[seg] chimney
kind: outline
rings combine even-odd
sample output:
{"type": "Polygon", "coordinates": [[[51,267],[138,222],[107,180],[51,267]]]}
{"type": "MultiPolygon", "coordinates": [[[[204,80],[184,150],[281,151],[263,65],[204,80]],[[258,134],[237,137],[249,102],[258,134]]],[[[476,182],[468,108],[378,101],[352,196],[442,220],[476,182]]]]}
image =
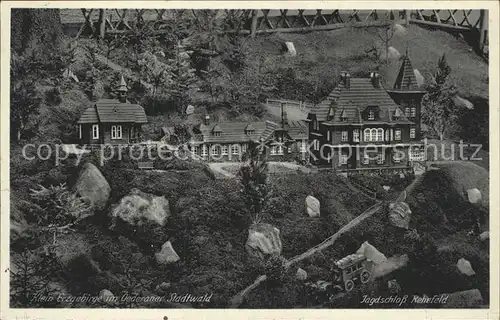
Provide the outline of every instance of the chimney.
{"type": "Polygon", "coordinates": [[[371,72],[370,76],[372,85],[376,88],[380,88],[380,76],[379,72],[375,71],[373,72],[371,72]]]}
{"type": "Polygon", "coordinates": [[[207,115],[205,115],[204,123],[205,125],[209,125],[210,123],[210,117],[207,113],[207,115]]]}
{"type": "Polygon", "coordinates": [[[128,93],[127,85],[123,76],[121,78],[119,87],[117,91],[118,91],[118,99],[121,103],[125,103],[127,100],[127,91],[128,93]]]}
{"type": "Polygon", "coordinates": [[[349,73],[345,71],[341,71],[341,80],[343,83],[345,88],[348,89],[350,88],[350,80],[351,76],[350,73],[349,73]]]}

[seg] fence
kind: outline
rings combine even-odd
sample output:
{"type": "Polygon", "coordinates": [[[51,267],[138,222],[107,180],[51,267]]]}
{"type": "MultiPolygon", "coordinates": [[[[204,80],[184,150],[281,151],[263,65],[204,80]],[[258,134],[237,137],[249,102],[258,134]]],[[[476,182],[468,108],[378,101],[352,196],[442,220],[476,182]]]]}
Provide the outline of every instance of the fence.
{"type": "MultiPolygon", "coordinates": [[[[328,10],[321,9],[313,10],[300,9],[296,10],[280,9],[273,10],[267,9],[252,10],[248,9],[232,10],[225,10],[219,9],[216,17],[226,17],[230,20],[237,16],[242,20],[236,31],[233,23],[229,25],[228,29],[221,32],[237,32],[244,34],[256,35],[277,32],[295,32],[321,30],[330,30],[348,27],[359,27],[382,26],[395,22],[407,25],[411,23],[449,31],[462,32],[475,31],[478,35],[478,48],[482,50],[487,46],[488,23],[487,10],[460,10],[456,9],[438,10],[328,10]]],[[[174,12],[185,12],[196,18],[196,10],[137,9],[81,9],[78,15],[78,10],[61,9],[61,19],[64,25],[71,25],[78,30],[76,37],[86,34],[97,35],[103,38],[106,33],[117,34],[130,33],[140,31],[136,26],[149,24],[157,33],[162,34],[166,33],[165,24],[171,24],[175,18],[174,12]]]]}

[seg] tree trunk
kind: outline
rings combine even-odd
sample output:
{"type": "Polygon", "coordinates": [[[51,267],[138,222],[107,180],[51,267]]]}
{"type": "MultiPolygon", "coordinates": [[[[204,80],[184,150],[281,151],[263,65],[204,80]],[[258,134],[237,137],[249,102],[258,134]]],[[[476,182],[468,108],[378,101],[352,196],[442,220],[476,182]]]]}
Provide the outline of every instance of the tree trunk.
{"type": "Polygon", "coordinates": [[[41,47],[45,46],[48,48],[58,48],[61,44],[63,34],[60,16],[59,9],[12,9],[11,16],[11,47],[14,52],[21,55],[26,54],[32,54],[34,50],[38,55],[41,47]]]}
{"type": "Polygon", "coordinates": [[[98,35],[100,39],[104,39],[105,35],[105,30],[106,24],[105,13],[106,9],[99,9],[99,18],[98,22],[99,30],[98,28],[99,34],[100,35],[98,35]]]}

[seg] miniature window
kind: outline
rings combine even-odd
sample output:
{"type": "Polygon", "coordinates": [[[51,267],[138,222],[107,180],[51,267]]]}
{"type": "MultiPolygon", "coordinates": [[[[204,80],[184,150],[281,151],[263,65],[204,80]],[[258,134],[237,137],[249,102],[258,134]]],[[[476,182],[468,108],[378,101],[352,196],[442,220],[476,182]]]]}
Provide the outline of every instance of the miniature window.
{"type": "Polygon", "coordinates": [[[219,155],[220,151],[220,146],[212,146],[211,151],[211,155],[214,156],[219,155]]]}
{"type": "Polygon", "coordinates": [[[194,154],[198,154],[199,149],[198,146],[192,146],[192,151],[194,154]]]}
{"type": "Polygon", "coordinates": [[[341,137],[341,141],[344,141],[342,142],[348,141],[348,131],[342,131],[341,137]]]}
{"type": "Polygon", "coordinates": [[[207,147],[208,146],[204,145],[202,147],[202,156],[205,157],[209,154],[208,153],[207,147]]]}
{"type": "Polygon", "coordinates": [[[239,153],[239,145],[235,144],[236,145],[232,145],[231,148],[231,153],[234,155],[238,155],[239,153]]]}
{"type": "Polygon", "coordinates": [[[410,110],[410,117],[415,117],[416,115],[416,109],[415,107],[411,107],[410,110]]]}
{"type": "Polygon", "coordinates": [[[382,128],[378,128],[380,129],[377,129],[377,137],[376,141],[383,141],[384,139],[383,140],[384,134],[384,130],[382,128]]]}
{"type": "Polygon", "coordinates": [[[364,132],[364,141],[366,142],[370,142],[371,140],[371,130],[369,129],[365,129],[364,132]]]}
{"type": "Polygon", "coordinates": [[[217,131],[212,133],[215,135],[213,136],[221,136],[221,132],[217,131]]]}
{"type": "Polygon", "coordinates": [[[341,154],[339,158],[339,162],[342,166],[343,165],[347,164],[348,159],[348,155],[344,154],[341,154]]]}
{"type": "Polygon", "coordinates": [[[246,134],[249,135],[255,134],[255,131],[253,130],[248,130],[247,129],[246,134]]]}
{"type": "Polygon", "coordinates": [[[355,142],[359,142],[360,140],[360,133],[359,129],[355,129],[354,131],[353,129],[353,141],[355,142]]]}
{"type": "Polygon", "coordinates": [[[401,129],[396,129],[395,132],[395,140],[401,140],[401,129]]]}
{"type": "Polygon", "coordinates": [[[414,128],[410,128],[410,138],[415,138],[416,136],[416,129],[414,128]]]}
{"type": "Polygon", "coordinates": [[[406,107],[405,110],[405,114],[408,116],[410,116],[410,107],[406,107]]]}
{"type": "Polygon", "coordinates": [[[363,158],[363,164],[369,164],[370,160],[369,155],[365,154],[363,158]]]}
{"type": "Polygon", "coordinates": [[[121,139],[122,137],[122,126],[118,125],[115,125],[111,127],[111,139],[121,139]]]}
{"type": "Polygon", "coordinates": [[[375,120],[375,111],[373,110],[369,110],[368,115],[368,120],[375,120]]]}
{"type": "Polygon", "coordinates": [[[96,124],[95,123],[92,127],[92,138],[94,139],[98,139],[99,137],[99,126],[96,124]]]}
{"type": "Polygon", "coordinates": [[[385,154],[381,153],[377,155],[377,164],[383,164],[384,162],[384,155],[385,154]]]}
{"type": "Polygon", "coordinates": [[[400,163],[402,159],[405,156],[403,155],[398,152],[394,152],[393,157],[393,162],[396,163],[400,163]]]}
{"type": "Polygon", "coordinates": [[[222,146],[222,155],[228,155],[228,147],[229,146],[226,145],[222,146]]]}

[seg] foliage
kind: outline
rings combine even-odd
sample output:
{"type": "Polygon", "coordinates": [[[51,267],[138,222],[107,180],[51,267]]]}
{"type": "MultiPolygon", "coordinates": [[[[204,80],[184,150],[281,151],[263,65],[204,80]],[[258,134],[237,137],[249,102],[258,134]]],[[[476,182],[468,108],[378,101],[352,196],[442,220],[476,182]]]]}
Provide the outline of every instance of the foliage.
{"type": "Polygon", "coordinates": [[[271,193],[271,186],[268,177],[268,165],[265,150],[262,150],[263,146],[254,142],[249,144],[248,149],[244,156],[245,163],[241,166],[239,173],[238,172],[241,188],[241,192],[245,202],[246,207],[249,212],[252,222],[257,223],[262,220],[262,212],[270,197],[271,193]]]}
{"type": "Polygon", "coordinates": [[[11,258],[11,263],[15,268],[9,271],[11,275],[10,282],[10,299],[11,307],[53,307],[57,306],[56,299],[53,295],[57,291],[50,284],[52,281],[52,275],[60,269],[54,251],[49,247],[43,254],[30,250],[25,250],[19,254],[14,254],[11,258]],[[42,297],[47,298],[52,296],[52,301],[38,298],[42,297]]]}
{"type": "Polygon", "coordinates": [[[270,256],[264,265],[264,271],[267,276],[269,282],[276,284],[281,282],[285,277],[287,272],[286,259],[280,255],[277,254],[270,256]]]}
{"type": "Polygon", "coordinates": [[[31,137],[35,135],[37,118],[36,117],[39,112],[39,108],[41,103],[41,99],[35,85],[36,79],[29,75],[29,68],[30,70],[29,60],[13,55],[11,62],[11,90],[10,94],[11,108],[11,121],[10,126],[12,135],[16,141],[31,137]]]}
{"type": "Polygon", "coordinates": [[[426,87],[428,92],[423,98],[422,103],[422,120],[429,125],[439,137],[442,140],[445,134],[448,134],[452,126],[455,125],[458,116],[457,109],[453,100],[457,93],[457,89],[449,78],[451,72],[451,68],[448,64],[444,53],[439,60],[437,65],[437,69],[432,79],[432,83],[426,87]]]}
{"type": "Polygon", "coordinates": [[[32,189],[31,197],[34,202],[32,205],[32,210],[29,217],[39,225],[50,225],[63,226],[72,223],[74,223],[90,215],[91,215],[91,206],[87,201],[68,190],[67,186],[64,184],[60,184],[60,185],[47,188],[41,185],[40,185],[38,190],[32,189]]]}

